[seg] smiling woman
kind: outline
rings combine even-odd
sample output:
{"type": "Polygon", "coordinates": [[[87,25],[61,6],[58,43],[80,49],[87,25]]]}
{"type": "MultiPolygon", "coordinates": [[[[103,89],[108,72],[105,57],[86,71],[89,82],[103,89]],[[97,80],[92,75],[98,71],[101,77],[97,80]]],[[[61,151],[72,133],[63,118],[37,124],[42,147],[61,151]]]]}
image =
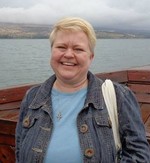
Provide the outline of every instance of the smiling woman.
{"type": "Polygon", "coordinates": [[[31,88],[26,94],[21,105],[20,114],[16,130],[16,163],[39,162],[47,163],[51,162],[60,163],[85,163],[89,162],[113,163],[117,160],[121,162],[135,162],[140,163],[142,162],[149,163],[150,157],[150,150],[149,145],[146,139],[145,131],[140,112],[139,106],[131,90],[124,86],[118,83],[114,83],[116,93],[118,108],[119,131],[121,139],[122,147],[119,151],[115,148],[115,144],[111,124],[102,93],[101,86],[103,81],[90,72],[89,69],[94,57],[94,49],[96,41],[95,33],[93,28],[87,21],[80,18],[70,17],[58,21],[54,27],[50,36],[51,48],[52,55],[50,60],[51,66],[55,73],[47,80],[41,84],[31,88]]]}
{"type": "Polygon", "coordinates": [[[73,91],[80,89],[80,88],[85,81],[87,81],[87,73],[94,56],[94,54],[90,51],[89,44],[86,34],[80,31],[78,32],[59,31],[61,32],[58,32],[52,47],[51,65],[57,77],[54,87],[57,85],[57,88],[61,90],[62,91],[73,91]],[[70,90],[70,86],[72,89],[70,90]],[[69,90],[68,89],[69,86],[69,90]]]}

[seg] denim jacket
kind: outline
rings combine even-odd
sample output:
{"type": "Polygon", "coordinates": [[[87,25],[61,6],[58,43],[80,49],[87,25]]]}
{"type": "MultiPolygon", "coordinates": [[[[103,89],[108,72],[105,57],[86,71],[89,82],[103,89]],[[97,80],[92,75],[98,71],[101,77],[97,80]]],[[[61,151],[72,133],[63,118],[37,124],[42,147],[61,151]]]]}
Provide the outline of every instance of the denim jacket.
{"type": "MultiPolygon", "coordinates": [[[[134,95],[128,88],[117,83],[114,83],[116,92],[117,100],[118,112],[119,128],[120,136],[122,144],[122,151],[118,153],[116,152],[112,129],[106,106],[102,95],[101,86],[103,82],[90,72],[88,72],[88,90],[86,99],[84,107],[77,117],[77,122],[78,134],[84,163],[114,163],[119,154],[120,160],[117,162],[124,163],[150,163],[150,150],[149,145],[146,139],[144,127],[141,117],[139,107],[134,95]]],[[[44,159],[51,136],[53,130],[52,111],[51,91],[53,84],[56,79],[55,74],[42,84],[34,87],[27,91],[26,95],[23,100],[21,106],[19,120],[17,124],[16,133],[16,163],[42,163],[44,159]]]]}

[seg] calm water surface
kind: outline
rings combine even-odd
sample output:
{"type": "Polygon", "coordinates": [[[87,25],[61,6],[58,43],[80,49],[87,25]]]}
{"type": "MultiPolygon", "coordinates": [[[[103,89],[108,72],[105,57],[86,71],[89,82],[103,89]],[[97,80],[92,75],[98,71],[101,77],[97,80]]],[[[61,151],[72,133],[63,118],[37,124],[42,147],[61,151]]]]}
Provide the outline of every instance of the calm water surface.
{"type": "MultiPolygon", "coordinates": [[[[50,51],[50,45],[48,39],[0,39],[0,87],[4,87],[13,85],[29,83],[36,82],[41,82],[47,79],[53,72],[49,65],[50,51]]],[[[99,39],[97,43],[95,51],[95,57],[90,69],[94,73],[105,72],[124,69],[134,67],[146,65],[150,64],[150,39],[99,39]]]]}

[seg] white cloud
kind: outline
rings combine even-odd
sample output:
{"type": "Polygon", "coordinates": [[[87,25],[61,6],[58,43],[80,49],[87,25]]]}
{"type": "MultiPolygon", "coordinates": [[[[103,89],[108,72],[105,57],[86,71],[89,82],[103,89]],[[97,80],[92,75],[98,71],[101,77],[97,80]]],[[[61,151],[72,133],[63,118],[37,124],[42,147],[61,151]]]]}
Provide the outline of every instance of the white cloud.
{"type": "Polygon", "coordinates": [[[65,16],[79,16],[85,18],[90,21],[94,25],[107,26],[112,27],[116,27],[118,26],[128,28],[142,28],[149,29],[150,25],[150,0],[128,0],[124,1],[116,0],[88,0],[90,1],[84,0],[65,0],[61,1],[45,0],[28,0],[24,1],[14,0],[15,1],[9,0],[0,0],[0,22],[8,22],[31,23],[40,23],[49,24],[53,23],[58,19],[65,16]]]}

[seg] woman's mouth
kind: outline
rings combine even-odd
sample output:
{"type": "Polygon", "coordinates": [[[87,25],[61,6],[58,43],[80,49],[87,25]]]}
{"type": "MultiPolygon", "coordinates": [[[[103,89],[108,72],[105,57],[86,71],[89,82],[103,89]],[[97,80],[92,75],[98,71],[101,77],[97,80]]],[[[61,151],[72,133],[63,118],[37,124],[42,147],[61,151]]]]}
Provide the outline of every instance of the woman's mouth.
{"type": "Polygon", "coordinates": [[[76,64],[75,63],[67,62],[61,62],[62,65],[71,66],[75,66],[76,64]]]}

